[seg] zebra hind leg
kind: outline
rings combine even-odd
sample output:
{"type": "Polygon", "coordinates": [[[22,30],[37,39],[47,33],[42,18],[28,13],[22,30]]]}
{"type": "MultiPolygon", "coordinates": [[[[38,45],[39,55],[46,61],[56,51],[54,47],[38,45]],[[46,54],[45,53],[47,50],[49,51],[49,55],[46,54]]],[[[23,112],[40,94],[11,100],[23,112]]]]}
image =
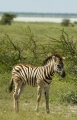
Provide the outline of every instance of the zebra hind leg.
{"type": "Polygon", "coordinates": [[[44,86],[44,91],[46,103],[46,112],[49,113],[50,112],[49,109],[49,86],[45,87],[44,86]]]}
{"type": "Polygon", "coordinates": [[[15,112],[18,112],[19,110],[19,98],[22,91],[23,86],[22,83],[18,82],[16,83],[15,84],[15,90],[13,95],[14,103],[14,108],[15,112]]]}

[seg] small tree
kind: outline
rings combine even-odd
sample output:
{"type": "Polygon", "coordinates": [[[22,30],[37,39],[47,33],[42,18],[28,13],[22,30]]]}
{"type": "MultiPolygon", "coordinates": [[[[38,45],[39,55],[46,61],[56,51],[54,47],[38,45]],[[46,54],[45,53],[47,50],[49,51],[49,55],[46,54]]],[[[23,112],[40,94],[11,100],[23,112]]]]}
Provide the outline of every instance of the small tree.
{"type": "Polygon", "coordinates": [[[68,19],[63,19],[61,23],[62,26],[69,26],[70,22],[70,20],[68,19]]]}
{"type": "Polygon", "coordinates": [[[15,14],[4,13],[2,16],[1,20],[1,24],[6,25],[6,24],[11,25],[13,18],[17,17],[16,16],[15,14]]]}

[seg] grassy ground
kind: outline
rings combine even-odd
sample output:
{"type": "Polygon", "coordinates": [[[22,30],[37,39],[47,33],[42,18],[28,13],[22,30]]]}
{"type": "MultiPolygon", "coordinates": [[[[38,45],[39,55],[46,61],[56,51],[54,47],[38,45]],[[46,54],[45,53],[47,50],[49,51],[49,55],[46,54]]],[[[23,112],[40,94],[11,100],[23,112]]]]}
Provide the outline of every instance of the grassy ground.
{"type": "MultiPolygon", "coordinates": [[[[17,120],[15,119],[22,120],[32,120],[30,119],[37,120],[75,120],[77,119],[77,107],[75,103],[74,105],[71,103],[63,102],[63,95],[67,95],[70,91],[74,91],[75,92],[77,88],[73,81],[69,81],[73,79],[74,79],[74,75],[68,71],[66,71],[67,75],[66,78],[62,79],[58,76],[56,74],[54,78],[50,88],[50,100],[49,98],[50,104],[50,114],[46,114],[45,109],[45,103],[44,96],[42,93],[42,98],[40,104],[39,111],[37,114],[34,109],[35,109],[37,93],[37,88],[29,87],[30,86],[25,87],[25,88],[20,98],[20,109],[19,113],[14,113],[13,108],[13,101],[12,97],[13,91],[11,94],[8,92],[8,88],[11,76],[11,72],[10,71],[8,72],[4,70],[3,71],[5,72],[1,72],[2,67],[1,69],[0,67],[0,119],[3,120],[17,120]]],[[[16,42],[16,41],[20,42],[21,40],[25,39],[24,34],[24,29],[26,29],[28,25],[31,29],[31,30],[36,37],[40,44],[41,43],[46,43],[51,40],[47,37],[45,35],[49,36],[53,38],[59,39],[61,34],[61,30],[64,28],[59,24],[53,23],[27,23],[21,22],[23,23],[13,23],[12,26],[7,26],[9,25],[3,26],[1,24],[0,29],[0,40],[3,38],[5,38],[5,33],[9,35],[10,38],[16,42]]],[[[68,26],[70,27],[64,27],[65,31],[67,32],[70,37],[74,36],[74,39],[77,39],[77,25],[73,26],[75,27],[68,26]]],[[[65,60],[65,69],[67,69],[68,65],[68,61],[65,60]]],[[[48,51],[52,52],[50,48],[49,49],[48,51]]]]}
{"type": "MultiPolygon", "coordinates": [[[[67,120],[76,120],[77,118],[77,113],[76,115],[77,111],[77,107],[76,106],[72,106],[58,105],[53,104],[49,107],[51,107],[51,112],[50,114],[46,114],[43,108],[44,106],[42,107],[41,105],[40,109],[41,109],[39,113],[35,113],[34,108],[34,104],[30,104],[30,102],[28,105],[24,105],[24,104],[21,105],[21,109],[19,113],[15,113],[10,109],[8,110],[4,109],[6,110],[1,110],[0,113],[0,119],[3,120],[11,120],[9,119],[13,120],[17,119],[21,120],[25,120],[25,119],[29,120],[33,119],[34,120],[42,120],[40,119],[45,120],[49,120],[47,119],[52,120],[64,120],[62,119],[67,120]]],[[[9,105],[10,107],[10,102],[9,104],[8,102],[6,107],[8,108],[9,105]]]]}
{"type": "Polygon", "coordinates": [[[69,91],[73,89],[74,90],[75,90],[75,86],[74,85],[69,83],[69,82],[60,81],[56,80],[58,78],[54,77],[54,78],[51,85],[50,90],[50,100],[49,98],[50,104],[50,114],[47,114],[45,108],[45,104],[44,95],[42,92],[42,97],[40,102],[39,111],[37,114],[35,111],[36,102],[37,92],[37,88],[26,86],[22,93],[21,97],[20,98],[20,109],[19,113],[15,113],[13,110],[13,97],[12,99],[13,92],[11,93],[8,92],[8,88],[10,79],[10,74],[8,73],[3,73],[5,74],[1,74],[0,77],[1,82],[0,89],[0,119],[3,120],[11,120],[9,119],[13,120],[17,119],[22,120],[28,119],[29,120],[33,119],[34,120],[49,120],[47,119],[52,120],[76,120],[77,118],[77,106],[72,104],[70,104],[66,102],[61,101],[61,96],[63,93],[67,93],[69,91]]]}
{"type": "Polygon", "coordinates": [[[68,26],[70,27],[64,27],[59,24],[55,23],[28,23],[20,22],[18,23],[13,23],[12,26],[8,26],[8,24],[6,27],[2,25],[0,25],[0,37],[5,34],[4,33],[6,33],[10,36],[15,38],[17,40],[21,40],[19,39],[23,38],[23,34],[22,31],[23,33],[22,29],[26,29],[27,26],[29,26],[34,34],[38,36],[45,37],[45,35],[52,36],[50,37],[58,39],[61,34],[61,32],[60,31],[64,28],[66,32],[67,32],[70,37],[74,36],[72,37],[77,38],[77,34],[76,33],[77,29],[77,25],[73,26],[75,27],[68,26]],[[2,30],[3,32],[3,34],[2,35],[2,30]]]}

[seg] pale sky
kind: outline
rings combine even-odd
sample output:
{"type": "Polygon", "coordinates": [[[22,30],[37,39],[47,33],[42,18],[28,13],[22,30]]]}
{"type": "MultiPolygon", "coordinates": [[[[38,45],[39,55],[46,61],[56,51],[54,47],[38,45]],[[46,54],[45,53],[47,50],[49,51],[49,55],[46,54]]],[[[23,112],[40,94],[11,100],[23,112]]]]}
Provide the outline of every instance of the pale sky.
{"type": "Polygon", "coordinates": [[[29,12],[44,13],[77,13],[77,0],[0,0],[0,12],[29,12]]]}

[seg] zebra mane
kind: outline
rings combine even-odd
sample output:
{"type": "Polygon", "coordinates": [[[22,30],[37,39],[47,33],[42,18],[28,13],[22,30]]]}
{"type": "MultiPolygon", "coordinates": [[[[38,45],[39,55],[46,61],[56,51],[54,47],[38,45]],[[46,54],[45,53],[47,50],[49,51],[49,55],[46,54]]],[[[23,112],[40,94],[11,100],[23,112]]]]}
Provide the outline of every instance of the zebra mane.
{"type": "Polygon", "coordinates": [[[58,58],[59,58],[60,61],[62,61],[62,59],[61,55],[57,54],[52,54],[54,55],[49,56],[44,60],[42,65],[46,65],[48,61],[50,61],[52,58],[54,56],[58,58]]]}

